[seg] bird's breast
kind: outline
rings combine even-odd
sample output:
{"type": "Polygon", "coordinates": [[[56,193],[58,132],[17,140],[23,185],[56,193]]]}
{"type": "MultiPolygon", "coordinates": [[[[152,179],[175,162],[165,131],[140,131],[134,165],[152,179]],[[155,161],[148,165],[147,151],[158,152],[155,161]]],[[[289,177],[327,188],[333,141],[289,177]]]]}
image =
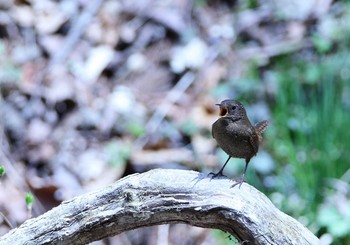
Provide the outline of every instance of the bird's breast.
{"type": "Polygon", "coordinates": [[[251,143],[251,140],[258,140],[257,136],[253,128],[250,124],[246,125],[240,121],[234,121],[228,118],[220,118],[212,125],[212,133],[219,146],[229,155],[232,157],[243,158],[250,158],[255,155],[257,150],[254,149],[251,143]]]}

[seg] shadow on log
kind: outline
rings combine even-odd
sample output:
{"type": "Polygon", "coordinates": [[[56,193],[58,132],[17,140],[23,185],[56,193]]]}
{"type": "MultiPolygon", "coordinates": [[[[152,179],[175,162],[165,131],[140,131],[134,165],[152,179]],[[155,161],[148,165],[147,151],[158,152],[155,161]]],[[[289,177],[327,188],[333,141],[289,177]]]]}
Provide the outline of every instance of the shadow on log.
{"type": "Polygon", "coordinates": [[[0,244],[85,244],[140,227],[170,223],[184,223],[200,227],[220,229],[234,235],[237,239],[245,244],[318,244],[318,239],[307,229],[294,219],[278,210],[265,195],[246,183],[240,188],[230,188],[232,182],[226,178],[211,180],[198,172],[181,170],[156,169],[145,173],[130,175],[101,190],[85,194],[64,202],[57,207],[36,218],[29,219],[18,228],[12,230],[0,238],[0,244]]]}

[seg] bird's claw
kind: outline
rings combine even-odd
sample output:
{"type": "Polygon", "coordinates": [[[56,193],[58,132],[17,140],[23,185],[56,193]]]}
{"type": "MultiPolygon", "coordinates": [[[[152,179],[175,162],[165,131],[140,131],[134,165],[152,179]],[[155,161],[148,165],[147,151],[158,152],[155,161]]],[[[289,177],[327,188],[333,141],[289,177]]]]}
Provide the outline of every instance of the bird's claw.
{"type": "Polygon", "coordinates": [[[206,176],[208,177],[212,175],[211,179],[217,178],[220,177],[228,177],[226,176],[220,171],[217,173],[211,172],[206,176]]]}
{"type": "Polygon", "coordinates": [[[244,178],[241,178],[235,181],[237,182],[233,184],[230,188],[232,188],[238,185],[239,185],[239,190],[243,182],[246,182],[244,178]]]}

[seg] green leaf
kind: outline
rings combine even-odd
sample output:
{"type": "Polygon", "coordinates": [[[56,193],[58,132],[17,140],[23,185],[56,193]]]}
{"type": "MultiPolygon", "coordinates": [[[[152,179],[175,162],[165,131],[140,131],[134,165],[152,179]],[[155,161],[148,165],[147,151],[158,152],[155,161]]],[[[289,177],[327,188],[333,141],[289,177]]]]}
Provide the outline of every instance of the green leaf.
{"type": "Polygon", "coordinates": [[[140,137],[144,135],[145,133],[145,129],[144,125],[143,125],[140,123],[134,122],[132,122],[128,124],[127,128],[128,132],[129,132],[136,137],[140,137]]]}
{"type": "Polygon", "coordinates": [[[0,176],[1,178],[4,174],[5,176],[5,167],[2,165],[0,165],[0,176]]]}
{"type": "Polygon", "coordinates": [[[349,218],[345,216],[340,214],[336,207],[332,206],[324,206],[320,209],[318,217],[318,221],[321,226],[327,227],[327,229],[329,233],[336,237],[342,237],[347,235],[350,231],[350,223],[349,218]]]}
{"type": "Polygon", "coordinates": [[[328,41],[327,39],[317,35],[316,35],[312,37],[312,41],[316,50],[321,54],[326,52],[330,50],[332,46],[332,43],[329,39],[328,41]]]}
{"type": "Polygon", "coordinates": [[[28,208],[31,208],[34,202],[34,197],[32,193],[31,192],[27,192],[25,197],[25,201],[28,208]]]}
{"type": "Polygon", "coordinates": [[[190,136],[198,132],[199,129],[197,125],[191,120],[188,120],[184,121],[180,127],[182,132],[186,135],[190,136]]]}
{"type": "Polygon", "coordinates": [[[322,67],[319,66],[314,64],[309,64],[306,68],[305,79],[306,83],[311,84],[316,84],[319,80],[321,76],[322,71],[322,67]]]}
{"type": "Polygon", "coordinates": [[[130,158],[131,152],[131,146],[120,141],[115,140],[110,142],[105,146],[104,150],[108,160],[107,160],[109,165],[114,167],[119,166],[123,166],[127,163],[125,162],[130,158]]]}

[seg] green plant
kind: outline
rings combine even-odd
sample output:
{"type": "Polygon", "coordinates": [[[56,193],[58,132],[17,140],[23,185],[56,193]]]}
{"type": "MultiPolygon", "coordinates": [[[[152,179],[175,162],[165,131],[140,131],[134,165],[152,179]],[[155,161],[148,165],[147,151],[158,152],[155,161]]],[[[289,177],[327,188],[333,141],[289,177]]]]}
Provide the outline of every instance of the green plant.
{"type": "Polygon", "coordinates": [[[25,196],[25,200],[27,208],[28,208],[30,211],[32,207],[34,202],[34,197],[32,193],[31,192],[27,192],[25,196]]]}
{"type": "Polygon", "coordinates": [[[6,172],[5,171],[5,167],[2,165],[0,165],[0,177],[4,176],[6,172]]]}
{"type": "Polygon", "coordinates": [[[272,108],[274,126],[270,133],[270,148],[277,161],[282,164],[277,170],[277,175],[279,179],[276,184],[277,191],[286,195],[291,195],[297,191],[293,196],[300,201],[296,201],[297,205],[291,205],[287,197],[281,208],[295,216],[302,216],[306,218],[307,224],[320,227],[316,214],[319,206],[324,200],[325,180],[329,178],[340,178],[350,167],[348,159],[350,153],[347,145],[350,138],[350,132],[347,127],[350,123],[350,117],[348,99],[344,92],[349,90],[350,75],[348,70],[350,59],[347,50],[339,50],[337,53],[318,57],[310,55],[308,59],[303,55],[295,55],[279,57],[270,69],[278,82],[279,89],[276,94],[272,108]]]}
{"type": "Polygon", "coordinates": [[[122,143],[121,141],[117,140],[112,140],[105,145],[104,150],[104,151],[106,155],[108,164],[111,166],[116,167],[120,167],[125,165],[127,160],[129,159],[131,152],[131,146],[128,144],[122,143]]]}

